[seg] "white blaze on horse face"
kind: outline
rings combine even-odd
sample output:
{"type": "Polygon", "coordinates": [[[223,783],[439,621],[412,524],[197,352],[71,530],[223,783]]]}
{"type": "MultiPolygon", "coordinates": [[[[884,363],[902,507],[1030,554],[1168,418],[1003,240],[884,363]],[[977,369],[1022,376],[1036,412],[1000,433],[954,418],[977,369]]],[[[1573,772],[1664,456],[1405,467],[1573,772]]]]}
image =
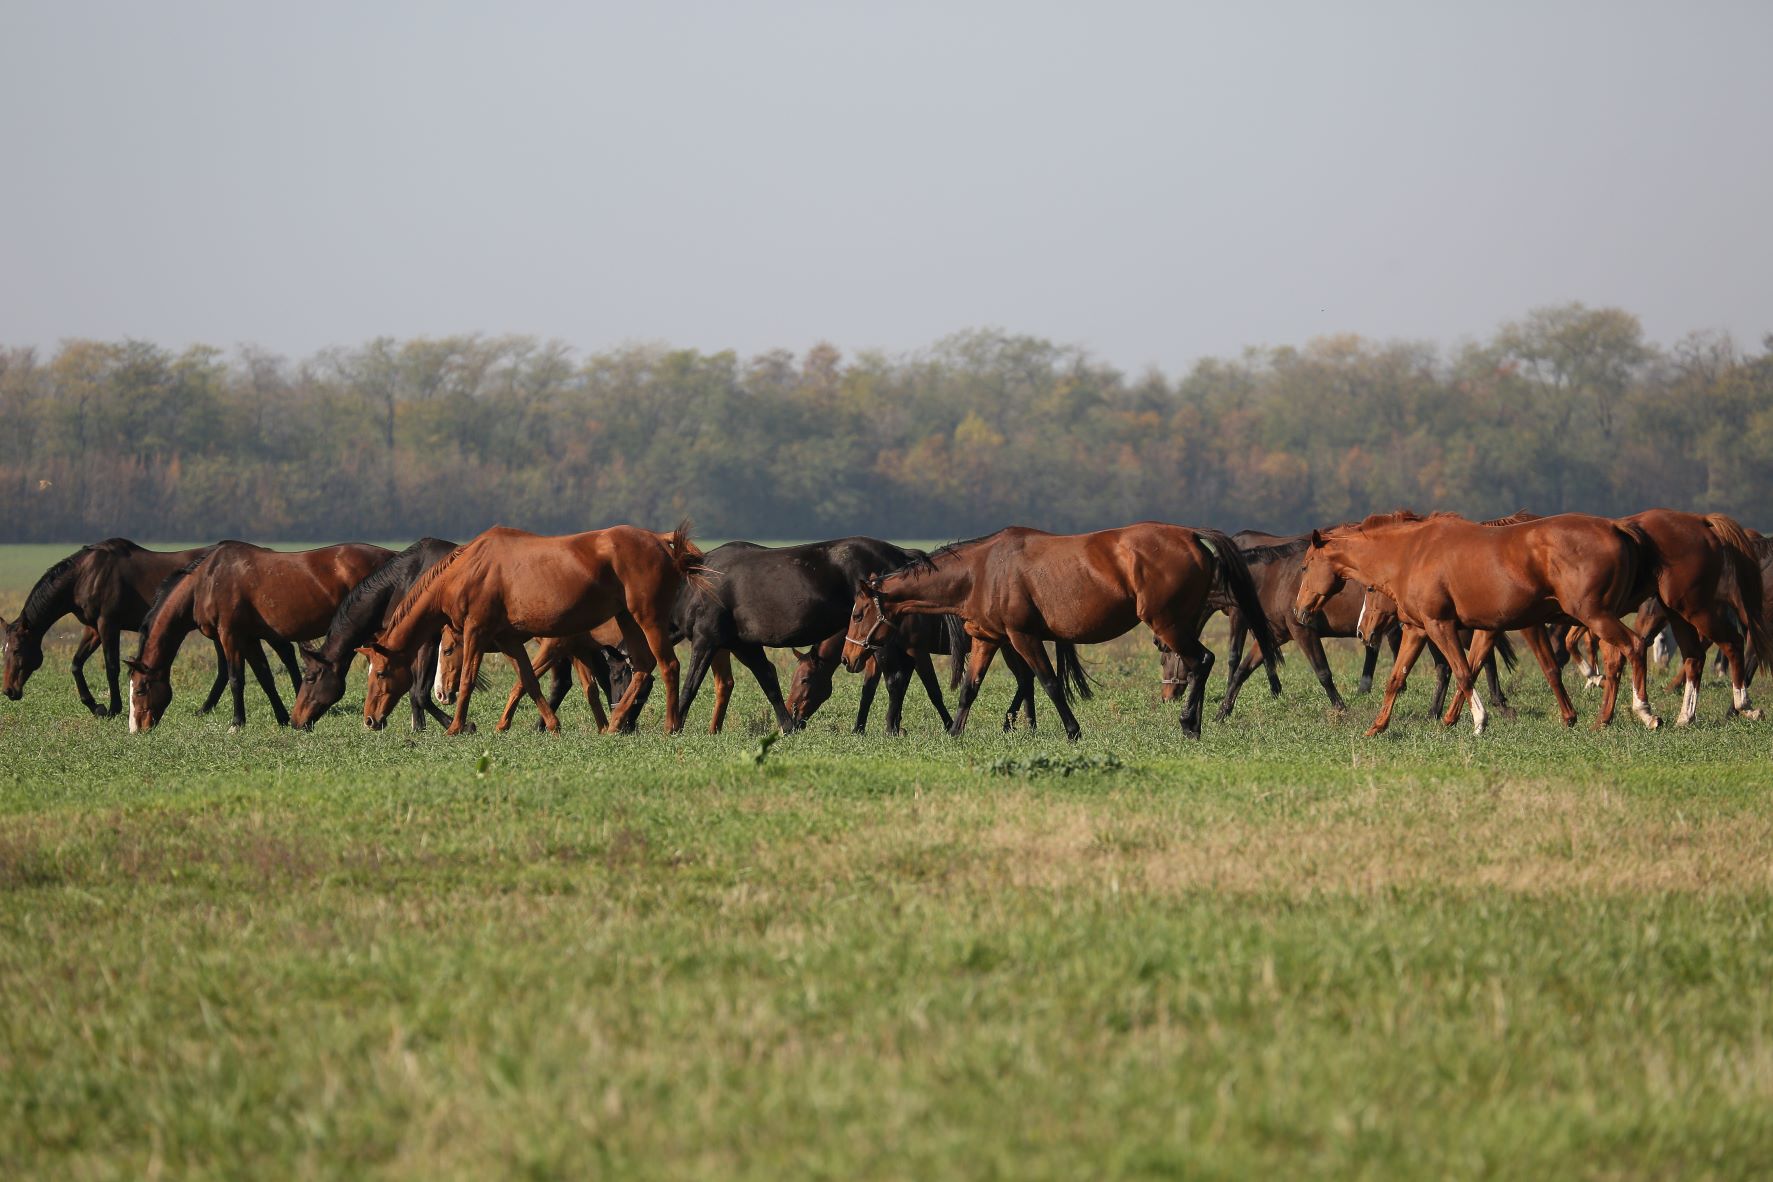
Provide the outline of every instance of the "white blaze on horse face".
{"type": "Polygon", "coordinates": [[[131,734],[139,733],[139,723],[134,709],[135,693],[133,676],[128,682],[128,729],[131,734]]]}
{"type": "Polygon", "coordinates": [[[1364,626],[1365,619],[1368,612],[1369,595],[1363,595],[1362,600],[1361,610],[1357,619],[1356,634],[1357,639],[1364,641],[1366,638],[1364,626]]]}

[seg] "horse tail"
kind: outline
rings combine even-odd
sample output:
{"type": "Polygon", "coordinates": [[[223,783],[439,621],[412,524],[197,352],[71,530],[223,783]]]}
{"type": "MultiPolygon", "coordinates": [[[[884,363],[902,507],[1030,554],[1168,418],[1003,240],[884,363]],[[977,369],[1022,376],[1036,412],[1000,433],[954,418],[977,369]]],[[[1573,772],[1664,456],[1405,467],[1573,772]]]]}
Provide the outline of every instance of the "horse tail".
{"type": "Polygon", "coordinates": [[[957,689],[962,683],[971,646],[971,636],[965,631],[964,622],[959,615],[948,614],[940,618],[945,631],[950,660],[950,689],[957,689]]]}
{"type": "Polygon", "coordinates": [[[682,580],[688,585],[705,595],[713,595],[713,585],[709,578],[709,570],[701,561],[705,553],[690,540],[691,522],[686,517],[667,535],[661,535],[661,539],[671,553],[673,564],[682,580]]]}
{"type": "Polygon", "coordinates": [[[1259,647],[1266,670],[1270,678],[1277,678],[1275,656],[1278,646],[1245,558],[1229,536],[1217,530],[1195,529],[1196,539],[1216,558],[1220,574],[1242,618],[1243,623],[1259,647]]]}
{"type": "Polygon", "coordinates": [[[1704,519],[1723,544],[1729,557],[1734,579],[1726,595],[1727,600],[1741,618],[1754,650],[1763,663],[1773,663],[1773,635],[1769,635],[1762,609],[1764,605],[1760,563],[1755,542],[1738,522],[1723,514],[1709,514],[1704,519]]]}
{"type": "Polygon", "coordinates": [[[1055,640],[1055,671],[1063,696],[1068,703],[1079,697],[1087,700],[1093,697],[1089,678],[1079,658],[1076,645],[1068,641],[1055,640]]]}
{"type": "Polygon", "coordinates": [[[1637,523],[1616,520],[1612,522],[1615,529],[1625,540],[1629,565],[1623,584],[1623,594],[1619,603],[1612,606],[1620,614],[1634,610],[1645,598],[1657,598],[1656,578],[1661,562],[1661,555],[1647,532],[1637,523]]]}
{"type": "Polygon", "coordinates": [[[1495,635],[1495,639],[1492,651],[1502,663],[1506,671],[1513,672],[1517,666],[1517,656],[1513,646],[1509,640],[1506,632],[1498,631],[1495,635]]]}

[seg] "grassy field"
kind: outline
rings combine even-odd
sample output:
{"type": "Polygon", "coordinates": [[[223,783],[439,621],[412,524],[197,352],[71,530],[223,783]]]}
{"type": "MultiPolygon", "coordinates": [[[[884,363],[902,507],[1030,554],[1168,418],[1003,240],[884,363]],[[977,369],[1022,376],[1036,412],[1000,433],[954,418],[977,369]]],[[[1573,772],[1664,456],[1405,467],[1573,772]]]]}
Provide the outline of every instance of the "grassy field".
{"type": "MultiPolygon", "coordinates": [[[[743,673],[726,735],[622,737],[589,735],[582,701],[569,705],[564,736],[363,732],[358,690],[312,734],[279,733],[253,688],[246,733],[192,713],[207,680],[198,659],[181,666],[168,719],[145,737],[80,712],[58,653],[17,703],[0,701],[0,1177],[549,1177],[1767,1177],[1773,1170],[1773,725],[1725,721],[1725,691],[1708,685],[1698,724],[1684,731],[1587,730],[1598,694],[1578,692],[1583,726],[1564,732],[1535,670],[1512,679],[1522,717],[1478,738],[1424,721],[1425,676],[1384,739],[1362,740],[1376,696],[1334,717],[1302,660],[1288,665],[1281,700],[1251,688],[1234,720],[1187,744],[1156,700],[1156,659],[1143,638],[1089,652],[1100,695],[1080,708],[1085,740],[1068,750],[1045,708],[1036,734],[998,732],[1009,686],[998,672],[962,741],[943,736],[915,690],[905,739],[850,735],[854,678],[811,725],[757,756],[767,711],[743,673]]],[[[0,612],[61,549],[27,558],[0,548],[0,612]]]]}

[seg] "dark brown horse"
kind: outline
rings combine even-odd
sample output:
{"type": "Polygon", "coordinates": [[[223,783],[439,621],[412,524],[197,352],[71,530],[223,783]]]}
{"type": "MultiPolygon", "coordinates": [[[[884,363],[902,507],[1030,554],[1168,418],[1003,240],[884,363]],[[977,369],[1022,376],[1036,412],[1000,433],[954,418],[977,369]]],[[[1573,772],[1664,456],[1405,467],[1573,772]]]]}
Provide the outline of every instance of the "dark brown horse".
{"type": "Polygon", "coordinates": [[[339,605],[351,588],[393,555],[389,549],[361,543],[349,543],[293,553],[278,552],[244,542],[221,542],[163,583],[143,629],[141,648],[130,666],[130,732],[146,731],[159,721],[171,699],[170,663],[184,637],[195,629],[219,643],[228,673],[234,708],[233,729],[245,725],[243,665],[250,664],[282,727],[289,720],[259,642],[291,643],[324,635],[339,605]]]}
{"type": "Polygon", "coordinates": [[[1184,735],[1199,738],[1201,699],[1214,656],[1198,640],[1215,579],[1224,578],[1267,655],[1275,646],[1248,570],[1233,540],[1221,532],[1152,522],[1085,534],[1060,536],[1015,526],[983,538],[948,546],[894,573],[867,579],[859,589],[842,655],[853,671],[887,638],[894,622],[906,615],[955,614],[974,643],[951,734],[961,733],[986,670],[999,646],[1011,646],[1040,680],[1073,741],[1081,734],[1065,687],[1041,642],[1104,643],[1143,623],[1165,644],[1182,655],[1194,687],[1180,719],[1184,735]]]}
{"type": "MultiPolygon", "coordinates": [[[[1398,693],[1424,643],[1432,640],[1452,666],[1456,696],[1445,722],[1450,726],[1473,687],[1473,672],[1458,638],[1461,626],[1479,630],[1471,656],[1480,663],[1489,648],[1489,632],[1520,629],[1553,689],[1566,725],[1576,719],[1542,626],[1568,617],[1582,622],[1616,650],[1609,659],[1607,687],[1597,726],[1610,723],[1616,698],[1622,654],[1632,661],[1634,713],[1649,727],[1661,725],[1647,704],[1643,644],[1619,618],[1636,603],[1653,572],[1650,542],[1641,529],[1601,518],[1572,513],[1493,528],[1450,514],[1395,513],[1370,516],[1357,525],[1313,533],[1295,606],[1302,618],[1316,611],[1350,579],[1370,585],[1395,601],[1405,631],[1379,715],[1367,733],[1375,736],[1386,728],[1398,693]]],[[[1474,729],[1481,734],[1487,711],[1473,697],[1474,729]]]]}
{"type": "Polygon", "coordinates": [[[532,638],[581,634],[612,618],[619,624],[636,676],[610,716],[614,729],[632,729],[640,691],[661,668],[666,686],[666,729],[673,734],[682,729],[678,697],[678,662],[669,637],[671,613],[681,587],[701,584],[700,551],[689,542],[687,523],[667,536],[625,525],[565,536],[544,536],[500,526],[489,529],[429,570],[402,600],[374,643],[366,648],[370,678],[365,704],[365,725],[378,728],[412,681],[411,662],[421,646],[437,637],[446,624],[458,631],[462,651],[452,735],[464,732],[473,689],[486,651],[504,651],[517,666],[521,687],[535,702],[549,731],[558,731],[558,718],[542,694],[524,643],[532,638]]]}
{"type": "MultiPolygon", "coordinates": [[[[121,713],[120,633],[139,630],[161,582],[208,552],[207,548],[170,552],[150,551],[125,538],[114,538],[87,546],[56,563],[39,578],[28,595],[19,616],[9,623],[0,617],[0,643],[5,655],[3,685],[6,698],[20,700],[26,682],[43,661],[42,642],[51,625],[70,613],[85,627],[73,657],[72,672],[79,701],[97,717],[110,717],[121,713]],[[108,705],[102,707],[94,700],[84,676],[85,662],[96,651],[102,649],[109,695],[108,705]]],[[[226,668],[218,645],[217,675],[201,713],[212,710],[226,685],[226,668]]],[[[295,677],[293,648],[282,644],[278,652],[295,677]]]]}

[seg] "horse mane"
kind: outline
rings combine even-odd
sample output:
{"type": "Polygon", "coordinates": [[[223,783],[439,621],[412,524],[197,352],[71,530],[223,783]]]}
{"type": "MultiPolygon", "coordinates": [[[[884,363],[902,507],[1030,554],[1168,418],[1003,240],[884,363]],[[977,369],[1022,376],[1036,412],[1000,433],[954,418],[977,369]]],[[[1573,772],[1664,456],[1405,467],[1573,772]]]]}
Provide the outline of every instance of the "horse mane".
{"type": "Polygon", "coordinates": [[[879,578],[884,579],[907,573],[920,567],[935,571],[938,560],[969,547],[992,540],[1014,527],[1006,526],[989,534],[970,539],[954,541],[927,553],[913,550],[907,552],[913,555],[909,561],[899,567],[881,574],[879,578]]]}
{"type": "Polygon", "coordinates": [[[1310,545],[1310,536],[1307,535],[1278,543],[1271,543],[1240,550],[1247,565],[1264,564],[1303,553],[1310,545]]]}
{"type": "Polygon", "coordinates": [[[401,623],[415,608],[421,596],[440,575],[454,564],[467,549],[466,545],[457,547],[434,564],[414,581],[405,594],[394,607],[384,622],[382,632],[390,631],[401,623]]]}
{"type": "Polygon", "coordinates": [[[163,580],[157,589],[153,600],[143,618],[139,633],[142,641],[137,655],[145,646],[159,614],[172,595],[196,569],[206,561],[221,543],[204,548],[181,568],[163,580]]]}
{"type": "Polygon", "coordinates": [[[1424,515],[1407,508],[1401,508],[1387,513],[1374,513],[1368,515],[1356,524],[1355,528],[1363,530],[1386,525],[1419,522],[1427,519],[1424,515]]]}
{"type": "Polygon", "coordinates": [[[1509,515],[1484,521],[1480,524],[1492,527],[1507,526],[1540,520],[1543,516],[1525,509],[1520,509],[1509,515]]]}
{"type": "Polygon", "coordinates": [[[86,555],[100,547],[96,545],[88,545],[56,562],[37,581],[28,595],[18,618],[24,621],[35,621],[53,609],[55,599],[65,591],[68,583],[75,576],[77,566],[86,555]]]}

